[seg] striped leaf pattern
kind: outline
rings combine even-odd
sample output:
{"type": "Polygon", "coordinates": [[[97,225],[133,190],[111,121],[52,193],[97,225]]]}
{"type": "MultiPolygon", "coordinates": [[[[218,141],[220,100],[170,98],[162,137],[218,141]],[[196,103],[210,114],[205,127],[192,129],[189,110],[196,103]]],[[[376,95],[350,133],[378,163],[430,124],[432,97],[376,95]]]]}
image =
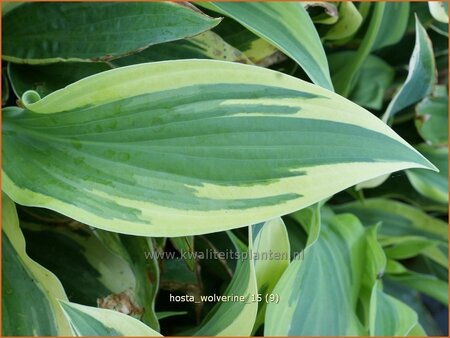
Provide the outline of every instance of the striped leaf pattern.
{"type": "Polygon", "coordinates": [[[36,93],[27,91],[22,98],[26,109],[10,108],[3,110],[3,190],[18,204],[50,208],[92,226],[123,233],[157,236],[182,236],[219,231],[256,223],[298,210],[355,184],[390,172],[410,168],[435,168],[427,160],[372,114],[334,93],[319,87],[277,72],[253,66],[210,60],[179,60],[131,66],[104,72],[81,80],[40,100],[36,93]]]}

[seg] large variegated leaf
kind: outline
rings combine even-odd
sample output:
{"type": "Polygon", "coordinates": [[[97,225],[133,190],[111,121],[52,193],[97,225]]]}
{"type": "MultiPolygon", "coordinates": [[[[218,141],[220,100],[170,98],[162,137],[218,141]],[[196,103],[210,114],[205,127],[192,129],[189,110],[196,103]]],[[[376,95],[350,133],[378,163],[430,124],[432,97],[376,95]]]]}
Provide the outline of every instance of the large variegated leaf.
{"type": "Polygon", "coordinates": [[[6,60],[21,63],[43,63],[56,62],[62,60],[80,60],[111,59],[131,52],[135,52],[154,44],[180,39],[198,34],[211,28],[219,23],[220,19],[210,18],[191,6],[167,2],[128,2],[92,3],[56,2],[51,3],[41,2],[39,3],[27,3],[11,10],[3,17],[2,28],[3,26],[2,57],[6,60]]]}
{"type": "Polygon", "coordinates": [[[91,307],[64,301],[59,303],[77,336],[161,336],[160,334],[136,319],[116,311],[91,307]]]}
{"type": "Polygon", "coordinates": [[[232,18],[240,23],[252,32],[266,40],[272,44],[298,63],[304,70],[314,83],[328,89],[333,89],[330,77],[326,56],[318,34],[305,8],[298,2],[212,2],[206,6],[232,18]]]}
{"type": "Polygon", "coordinates": [[[29,92],[21,98],[27,109],[9,107],[3,111],[3,189],[16,203],[53,209],[89,225],[118,232],[159,236],[178,236],[212,232],[256,223],[303,208],[352,185],[390,172],[410,168],[434,168],[427,160],[373,115],[345,99],[327,90],[280,73],[258,67],[210,60],[182,60],[132,66],[104,72],[84,79],[38,100],[37,93],[29,92]]]}
{"type": "Polygon", "coordinates": [[[2,305],[3,309],[2,316],[2,336],[31,336],[35,335],[46,336],[58,335],[67,336],[73,333],[58,304],[58,299],[68,299],[59,280],[49,271],[31,259],[25,251],[25,241],[19,226],[19,221],[14,204],[7,196],[2,195],[2,305]]]}

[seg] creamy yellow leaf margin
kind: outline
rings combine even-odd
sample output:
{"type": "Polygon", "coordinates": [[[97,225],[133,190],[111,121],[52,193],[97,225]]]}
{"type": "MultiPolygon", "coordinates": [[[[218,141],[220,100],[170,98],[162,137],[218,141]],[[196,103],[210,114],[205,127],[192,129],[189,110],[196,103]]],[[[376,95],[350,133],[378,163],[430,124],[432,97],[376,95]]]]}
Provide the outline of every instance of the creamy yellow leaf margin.
{"type": "MultiPolygon", "coordinates": [[[[297,113],[288,115],[291,117],[342,123],[380,133],[404,146],[414,154],[414,161],[384,162],[361,162],[341,163],[291,169],[291,172],[304,171],[303,175],[288,177],[269,183],[230,187],[207,183],[200,186],[187,186],[195,191],[196,196],[218,200],[247,199],[281,194],[298,193],[301,186],[301,196],[283,203],[260,207],[203,211],[199,210],[184,210],[158,205],[147,200],[131,199],[113,196],[102,191],[91,190],[90,193],[123,206],[139,210],[140,222],[105,218],[66,202],[17,186],[3,170],[2,175],[4,191],[19,204],[44,207],[55,210],[90,225],[107,230],[140,235],[165,236],[180,236],[214,232],[254,224],[304,208],[350,186],[387,173],[410,168],[421,168],[436,169],[425,158],[376,117],[357,105],[332,92],[288,75],[254,66],[211,60],[179,60],[136,65],[104,72],[84,79],[51,94],[40,100],[29,100],[26,92],[24,99],[27,109],[40,114],[50,114],[87,106],[93,106],[154,92],[178,89],[188,86],[229,83],[272,86],[277,88],[294,90],[319,96],[306,101],[288,98],[260,98],[253,101],[261,105],[281,104],[298,109],[297,113]]],[[[246,104],[247,100],[224,100],[221,104],[225,106],[239,103],[246,104]]],[[[281,112],[274,112],[271,116],[282,116],[281,112]]]]}

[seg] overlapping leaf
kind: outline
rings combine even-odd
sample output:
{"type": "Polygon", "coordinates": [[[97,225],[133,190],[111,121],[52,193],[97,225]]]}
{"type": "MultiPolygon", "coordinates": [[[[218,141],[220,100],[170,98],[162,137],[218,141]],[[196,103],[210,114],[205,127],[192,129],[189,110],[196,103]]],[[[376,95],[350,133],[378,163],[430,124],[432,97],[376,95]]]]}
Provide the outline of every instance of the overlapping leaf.
{"type": "Polygon", "coordinates": [[[275,46],[299,64],[309,76],[313,82],[327,89],[333,89],[329,73],[327,60],[318,34],[308,14],[304,8],[300,3],[292,2],[213,2],[208,4],[208,7],[232,18],[240,23],[252,32],[266,40],[275,46]]]}
{"type": "MultiPolygon", "coordinates": [[[[243,296],[246,301],[233,301],[218,303],[207,316],[199,329],[195,333],[196,336],[248,336],[251,334],[257,314],[258,308],[258,304],[253,298],[258,293],[252,247],[253,249],[253,244],[250,236],[248,250],[234,235],[230,233],[230,237],[235,245],[238,253],[240,254],[236,269],[233,278],[224,293],[225,296],[243,296]]],[[[251,237],[251,228],[250,226],[249,231],[251,237]]]]}
{"type": "Polygon", "coordinates": [[[448,23],[449,22],[448,13],[448,4],[447,2],[439,1],[429,1],[428,4],[430,12],[433,17],[440,22],[444,23],[448,23]]]}
{"type": "Polygon", "coordinates": [[[439,169],[439,173],[435,172],[431,174],[415,170],[408,170],[406,173],[408,178],[415,189],[421,194],[428,198],[441,203],[448,203],[448,147],[442,147],[436,148],[426,144],[422,144],[416,147],[420,152],[429,158],[432,163],[439,169]]]}
{"type": "Polygon", "coordinates": [[[408,75],[404,83],[392,100],[386,110],[383,116],[383,120],[387,122],[398,112],[412,104],[420,100],[432,92],[436,79],[436,68],[432,44],[424,28],[416,16],[416,35],[415,46],[410,61],[409,66],[408,75]]]}
{"type": "Polygon", "coordinates": [[[362,22],[362,17],[355,5],[351,2],[341,2],[339,5],[338,21],[333,25],[324,29],[323,36],[324,40],[329,40],[344,39],[349,37],[356,33],[362,22]]]}
{"type": "Polygon", "coordinates": [[[211,31],[207,31],[191,38],[155,45],[142,51],[142,52],[114,60],[115,65],[123,66],[141,63],[158,61],[184,59],[213,59],[234,62],[238,62],[251,64],[252,62],[248,59],[246,55],[225,41],[217,34],[211,31]]]}
{"type": "Polygon", "coordinates": [[[159,285],[159,269],[154,252],[154,247],[151,239],[143,237],[126,235],[122,235],[97,229],[95,233],[103,244],[128,263],[128,267],[132,270],[135,283],[132,288],[133,292],[131,295],[132,307],[136,307],[139,313],[137,315],[142,321],[154,329],[159,330],[159,324],[155,312],[155,303],[156,295],[159,285]]]}
{"type": "Polygon", "coordinates": [[[2,316],[2,335],[9,336],[43,335],[41,336],[60,335],[68,336],[73,333],[60,308],[57,299],[67,299],[64,289],[58,279],[49,271],[29,258],[25,250],[25,242],[19,226],[19,222],[14,204],[7,196],[2,195],[2,305],[3,309],[2,316]]]}
{"type": "Polygon", "coordinates": [[[362,284],[361,301],[368,315],[366,325],[367,330],[371,336],[404,336],[410,334],[413,329],[421,330],[417,315],[413,309],[399,300],[387,294],[383,290],[383,285],[381,280],[386,269],[386,265],[387,261],[385,255],[377,238],[378,227],[371,227],[366,230],[366,261],[362,284]]]}
{"type": "Polygon", "coordinates": [[[321,222],[318,208],[311,216],[307,224],[310,228],[307,247],[305,249],[304,260],[299,259],[292,262],[286,270],[272,292],[279,295],[280,303],[269,303],[267,307],[264,334],[269,336],[304,335],[357,335],[363,333],[363,328],[356,315],[355,310],[358,294],[358,289],[354,286],[359,284],[362,266],[361,260],[364,255],[364,247],[359,244],[364,238],[364,230],[354,217],[341,216],[337,217],[328,225],[321,222]],[[320,315],[321,321],[313,320],[320,315]],[[335,316],[338,309],[340,316],[335,316]],[[330,279],[335,282],[329,284],[330,279]],[[323,325],[324,320],[328,325],[323,325]]]}
{"type": "Polygon", "coordinates": [[[28,242],[27,251],[32,258],[54,273],[58,277],[67,293],[70,301],[91,306],[97,306],[97,300],[112,294],[117,294],[134,288],[135,278],[130,268],[124,260],[114,254],[94,236],[90,230],[80,224],[78,229],[71,228],[68,224],[58,226],[54,224],[48,225],[24,222],[23,227],[24,235],[28,242]]]}
{"type": "Polygon", "coordinates": [[[367,199],[361,202],[354,202],[335,207],[334,210],[341,213],[351,213],[357,216],[363,224],[372,225],[382,222],[380,231],[380,235],[388,237],[395,236],[422,236],[426,238],[436,240],[446,243],[448,235],[448,229],[445,222],[426,214],[418,208],[393,200],[377,198],[367,199]]]}
{"type": "Polygon", "coordinates": [[[280,295],[280,304],[268,304],[265,327],[265,335],[368,335],[378,335],[382,334],[390,336],[407,335],[414,328],[420,330],[416,313],[407,305],[383,292],[380,279],[385,269],[386,258],[377,238],[377,227],[369,227],[365,229],[355,216],[350,214],[334,215],[329,209],[324,209],[325,217],[320,220],[318,210],[306,209],[293,215],[308,231],[308,240],[303,260],[293,261],[280,279],[273,292],[280,295]],[[323,326],[321,321],[311,319],[319,316],[328,324],[323,326]]]}
{"type": "MultiPolygon", "coordinates": [[[[386,91],[392,82],[395,73],[392,67],[380,58],[373,55],[369,55],[354,78],[354,82],[352,89],[349,93],[349,99],[363,107],[375,109],[381,109],[382,107],[386,91]]],[[[355,52],[347,51],[334,53],[329,56],[330,66],[333,72],[338,71],[342,68],[355,56],[355,52]]]]}
{"type": "Polygon", "coordinates": [[[10,63],[7,69],[8,76],[11,82],[12,88],[16,96],[19,98],[28,90],[34,90],[39,93],[42,98],[52,92],[62,88],[85,77],[111,69],[111,67],[105,63],[97,62],[88,63],[84,62],[62,62],[49,65],[26,65],[10,63]]]}
{"type": "Polygon", "coordinates": [[[448,306],[448,282],[439,279],[435,276],[426,274],[418,273],[411,271],[406,270],[405,272],[397,274],[392,274],[388,276],[389,280],[393,281],[400,284],[419,291],[437,300],[443,304],[448,306]]]}
{"type": "Polygon", "coordinates": [[[378,281],[374,287],[371,299],[371,324],[369,332],[371,336],[404,336],[409,334],[418,324],[418,320],[417,313],[404,303],[393,297],[383,292],[379,287],[379,283],[378,281]]]}
{"type": "Polygon", "coordinates": [[[375,4],[375,8],[373,9],[371,19],[366,33],[356,53],[352,59],[348,60],[344,67],[335,72],[332,77],[333,83],[337,93],[347,97],[354,83],[354,79],[360,68],[369,54],[376,38],[378,34],[385,10],[386,3],[380,3],[375,4]]]}
{"type": "Polygon", "coordinates": [[[258,292],[261,294],[262,300],[258,305],[258,314],[255,325],[254,332],[264,321],[264,317],[267,303],[266,300],[272,291],[282,274],[288,266],[290,261],[290,247],[288,234],[282,218],[276,218],[263,223],[252,226],[252,230],[253,250],[257,256],[254,261],[258,292]]]}
{"type": "Polygon", "coordinates": [[[257,35],[254,34],[243,26],[240,23],[229,18],[224,18],[223,23],[215,27],[214,31],[224,39],[228,43],[242,52],[250,61],[259,66],[266,67],[286,59],[286,56],[270,43],[257,35]]]}
{"type": "Polygon", "coordinates": [[[381,223],[380,234],[379,240],[384,247],[388,257],[396,259],[404,259],[413,257],[420,254],[428,257],[445,268],[448,268],[448,256],[447,258],[448,245],[447,241],[448,235],[448,225],[443,221],[427,214],[418,208],[393,200],[378,198],[366,199],[361,202],[354,202],[338,206],[334,208],[338,212],[348,212],[354,214],[366,225],[381,223]]]}
{"type": "Polygon", "coordinates": [[[56,2],[54,3],[27,3],[11,10],[3,17],[2,28],[2,56],[4,60],[20,63],[30,63],[37,64],[53,62],[64,60],[87,60],[112,59],[131,52],[135,52],[154,44],[180,39],[198,34],[211,28],[219,23],[220,19],[210,18],[191,6],[167,2],[156,2],[92,3],[56,2]]]}
{"type": "Polygon", "coordinates": [[[419,134],[429,143],[435,145],[444,145],[448,144],[448,96],[430,96],[432,97],[427,97],[416,106],[416,117],[415,121],[419,134]]]}
{"type": "Polygon", "coordinates": [[[394,171],[413,167],[432,168],[429,162],[374,116],[356,105],[329,91],[279,73],[257,67],[216,61],[185,60],[139,65],[117,69],[86,78],[33,103],[38,97],[33,91],[23,97],[26,109],[8,108],[3,111],[3,190],[18,203],[50,208],[90,225],[123,233],[178,236],[218,231],[255,223],[299,209],[359,182],[394,171]]]}
{"type": "Polygon", "coordinates": [[[406,31],[410,12],[410,2],[386,2],[385,9],[381,24],[376,38],[371,47],[371,52],[394,44],[400,41],[406,31]]]}

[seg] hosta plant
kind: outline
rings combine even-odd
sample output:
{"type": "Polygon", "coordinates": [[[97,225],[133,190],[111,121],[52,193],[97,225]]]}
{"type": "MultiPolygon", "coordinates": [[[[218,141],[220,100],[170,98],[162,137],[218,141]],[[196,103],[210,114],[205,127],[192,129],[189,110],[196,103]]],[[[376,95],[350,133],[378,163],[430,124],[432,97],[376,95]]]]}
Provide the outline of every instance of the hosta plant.
{"type": "Polygon", "coordinates": [[[349,336],[446,335],[448,296],[448,65],[447,3],[369,2],[179,2],[52,2],[2,3],[2,334],[8,336],[26,335],[103,336],[242,336],[257,335],[280,336],[349,336]]]}

